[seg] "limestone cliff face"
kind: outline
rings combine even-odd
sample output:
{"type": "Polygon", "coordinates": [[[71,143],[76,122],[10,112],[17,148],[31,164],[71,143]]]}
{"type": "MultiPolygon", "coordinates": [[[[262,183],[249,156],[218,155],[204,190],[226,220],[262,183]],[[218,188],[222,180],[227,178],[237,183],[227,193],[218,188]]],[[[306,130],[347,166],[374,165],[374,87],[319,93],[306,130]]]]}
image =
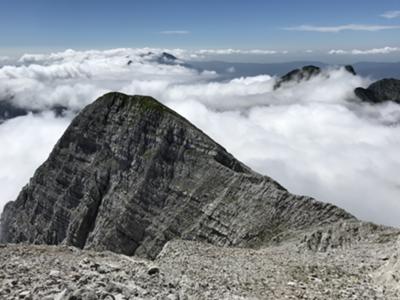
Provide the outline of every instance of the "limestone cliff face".
{"type": "Polygon", "coordinates": [[[255,173],[232,156],[227,151],[182,117],[150,97],[125,95],[118,93],[108,93],[83,110],[73,121],[53,150],[48,159],[37,171],[15,201],[7,204],[2,215],[2,242],[20,242],[54,244],[62,243],[84,248],[113,251],[130,255],[134,254],[154,258],[169,239],[180,238],[207,241],[217,245],[230,246],[250,246],[268,241],[282,232],[327,224],[346,219],[354,219],[351,215],[332,205],[319,202],[310,198],[292,195],[272,179],[255,173]]]}

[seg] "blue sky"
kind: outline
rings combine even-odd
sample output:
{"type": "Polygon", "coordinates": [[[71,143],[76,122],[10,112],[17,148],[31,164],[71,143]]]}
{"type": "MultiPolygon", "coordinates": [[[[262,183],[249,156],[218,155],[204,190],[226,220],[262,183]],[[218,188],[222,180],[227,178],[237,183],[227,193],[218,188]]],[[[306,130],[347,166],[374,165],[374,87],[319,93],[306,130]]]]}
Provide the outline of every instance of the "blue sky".
{"type": "MultiPolygon", "coordinates": [[[[81,49],[127,47],[155,47],[201,49],[218,48],[269,49],[289,52],[286,56],[288,60],[312,55],[305,50],[313,50],[313,58],[324,58],[326,53],[333,49],[349,50],[356,49],[368,49],[388,47],[400,47],[400,16],[389,18],[380,16],[386,12],[400,11],[400,0],[363,1],[359,0],[351,1],[338,0],[334,1],[308,0],[279,1],[275,0],[230,1],[204,0],[133,1],[117,0],[112,1],[76,0],[61,1],[49,0],[0,0],[0,54],[4,55],[16,53],[39,51],[53,51],[68,48],[81,49]]],[[[378,56],[375,60],[396,60],[400,52],[378,56]]],[[[261,58],[267,60],[282,59],[282,55],[276,55],[275,58],[261,58]]],[[[351,56],[342,54],[341,58],[351,56]]]]}

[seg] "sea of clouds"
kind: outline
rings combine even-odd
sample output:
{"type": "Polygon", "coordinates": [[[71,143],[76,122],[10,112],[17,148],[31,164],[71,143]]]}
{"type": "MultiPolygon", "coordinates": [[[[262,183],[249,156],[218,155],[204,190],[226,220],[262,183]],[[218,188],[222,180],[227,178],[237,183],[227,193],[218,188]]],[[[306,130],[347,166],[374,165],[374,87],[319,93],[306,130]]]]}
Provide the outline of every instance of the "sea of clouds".
{"type": "Polygon", "coordinates": [[[398,175],[400,168],[400,105],[389,102],[379,105],[363,104],[355,98],[353,91],[358,86],[366,87],[371,81],[367,78],[353,75],[341,68],[330,68],[308,81],[287,84],[276,90],[273,88],[277,78],[266,74],[253,77],[237,78],[227,81],[221,80],[220,75],[211,70],[203,71],[190,67],[190,57],[181,51],[168,50],[184,60],[170,60],[162,55],[163,49],[118,49],[103,51],[80,51],[68,50],[60,53],[22,56],[19,60],[0,68],[0,100],[11,99],[15,105],[44,112],[20,117],[5,121],[0,127],[0,211],[6,202],[14,200],[21,189],[29,180],[38,166],[43,162],[74,116],[80,109],[108,91],[118,91],[130,94],[144,94],[153,96],[181,114],[226,148],[231,153],[258,172],[272,177],[294,193],[312,196],[320,200],[330,202],[346,209],[359,218],[389,225],[400,226],[400,180],[398,175]],[[55,105],[65,106],[68,110],[63,116],[57,117],[48,110],[55,105]]]}

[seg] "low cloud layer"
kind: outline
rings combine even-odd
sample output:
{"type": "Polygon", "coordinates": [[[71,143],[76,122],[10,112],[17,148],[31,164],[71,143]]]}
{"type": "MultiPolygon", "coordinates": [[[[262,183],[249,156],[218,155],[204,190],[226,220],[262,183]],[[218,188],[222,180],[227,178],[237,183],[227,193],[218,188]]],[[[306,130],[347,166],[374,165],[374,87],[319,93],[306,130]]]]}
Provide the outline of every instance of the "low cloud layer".
{"type": "Polygon", "coordinates": [[[0,125],[0,189],[0,210],[2,210],[4,204],[9,201],[14,200],[24,185],[27,184],[29,179],[33,174],[35,170],[48,156],[51,150],[70,122],[70,118],[55,118],[52,113],[48,112],[43,114],[34,116],[30,115],[23,117],[12,119],[0,125]]]}
{"type": "MultiPolygon", "coordinates": [[[[354,76],[342,69],[330,69],[306,82],[287,84],[276,90],[272,89],[277,79],[267,74],[225,81],[221,81],[218,74],[212,71],[199,71],[191,68],[181,60],[172,61],[162,53],[165,49],[117,49],[106,51],[93,51],[79,52],[71,50],[49,55],[24,55],[16,65],[0,68],[0,99],[10,99],[20,106],[46,110],[55,104],[66,106],[72,114],[108,91],[115,90],[131,94],[144,94],[153,96],[180,113],[213,138],[238,158],[260,173],[273,177],[294,193],[309,195],[323,201],[335,203],[363,219],[391,225],[400,225],[400,183],[398,179],[400,139],[400,105],[389,103],[373,106],[361,103],[354,97],[353,88],[370,84],[368,79],[354,76]]],[[[33,174],[34,169],[47,157],[51,149],[71,119],[71,115],[56,119],[50,112],[39,115],[22,117],[10,120],[0,125],[0,142],[3,146],[0,153],[0,196],[0,208],[7,201],[16,197],[17,193],[33,174]]],[[[183,59],[176,50],[173,54],[183,59]]]]}

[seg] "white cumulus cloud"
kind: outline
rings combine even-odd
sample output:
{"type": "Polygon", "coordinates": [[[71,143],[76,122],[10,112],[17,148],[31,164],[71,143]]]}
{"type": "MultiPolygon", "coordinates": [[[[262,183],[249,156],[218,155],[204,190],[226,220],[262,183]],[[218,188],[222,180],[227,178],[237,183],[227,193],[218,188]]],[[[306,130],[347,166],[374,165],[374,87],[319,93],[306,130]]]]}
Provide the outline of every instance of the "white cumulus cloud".
{"type": "Polygon", "coordinates": [[[167,30],[159,32],[162,34],[171,35],[185,35],[190,34],[190,31],[186,30],[167,30]]]}
{"type": "Polygon", "coordinates": [[[358,49],[347,50],[339,49],[333,49],[328,52],[328,53],[332,55],[335,54],[343,55],[347,54],[354,55],[369,55],[384,54],[388,54],[398,52],[400,52],[400,48],[398,47],[390,47],[386,46],[388,47],[376,48],[362,50],[358,49]]]}
{"type": "Polygon", "coordinates": [[[387,19],[399,18],[400,16],[400,10],[394,10],[390,11],[387,11],[380,16],[387,19]]]}
{"type": "Polygon", "coordinates": [[[336,33],[344,31],[364,31],[375,32],[379,31],[386,30],[400,29],[400,25],[378,25],[358,24],[345,24],[347,25],[329,26],[322,26],[304,25],[282,28],[290,31],[306,31],[313,32],[332,33],[336,33]]]}
{"type": "Polygon", "coordinates": [[[277,54],[281,52],[275,50],[259,49],[234,49],[228,48],[226,49],[203,49],[195,51],[196,54],[205,55],[210,55],[208,54],[215,55],[223,55],[242,54],[253,54],[262,55],[277,54]]]}
{"type": "Polygon", "coordinates": [[[0,156],[0,212],[4,204],[9,201],[14,200],[24,185],[26,185],[36,169],[48,156],[50,151],[69,124],[71,118],[55,118],[52,113],[45,113],[45,114],[34,116],[30,115],[12,119],[0,125],[0,156]]]}

